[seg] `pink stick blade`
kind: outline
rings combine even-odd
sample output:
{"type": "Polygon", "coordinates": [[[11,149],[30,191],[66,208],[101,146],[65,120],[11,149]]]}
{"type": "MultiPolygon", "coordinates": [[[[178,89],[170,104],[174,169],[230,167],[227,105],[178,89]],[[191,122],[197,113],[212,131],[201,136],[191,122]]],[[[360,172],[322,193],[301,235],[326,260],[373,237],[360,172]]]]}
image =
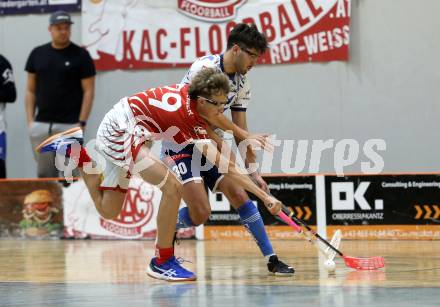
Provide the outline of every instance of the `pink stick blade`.
{"type": "Polygon", "coordinates": [[[281,212],[278,213],[278,215],[285,223],[289,225],[293,228],[298,232],[301,233],[302,231],[301,227],[299,226],[290,219],[285,213],[281,211],[281,212]]]}
{"type": "Polygon", "coordinates": [[[377,257],[379,256],[371,257],[360,258],[356,257],[344,256],[344,261],[347,267],[353,268],[359,270],[374,270],[385,267],[385,262],[383,257],[377,257]]]}

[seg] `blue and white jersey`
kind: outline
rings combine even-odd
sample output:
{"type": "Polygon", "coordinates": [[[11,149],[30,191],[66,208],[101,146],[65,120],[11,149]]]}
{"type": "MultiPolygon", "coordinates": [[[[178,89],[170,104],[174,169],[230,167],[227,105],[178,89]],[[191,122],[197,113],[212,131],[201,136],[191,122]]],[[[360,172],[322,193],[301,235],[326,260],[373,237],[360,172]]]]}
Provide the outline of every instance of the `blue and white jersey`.
{"type": "MultiPolygon", "coordinates": [[[[226,111],[229,107],[232,111],[246,111],[251,98],[249,81],[247,80],[246,76],[238,73],[232,75],[228,75],[231,90],[228,95],[228,104],[224,106],[226,111]]],[[[186,74],[181,83],[189,84],[194,76],[201,70],[205,68],[213,68],[224,73],[223,54],[219,54],[215,55],[210,55],[202,57],[196,60],[192,65],[186,74]]]]}

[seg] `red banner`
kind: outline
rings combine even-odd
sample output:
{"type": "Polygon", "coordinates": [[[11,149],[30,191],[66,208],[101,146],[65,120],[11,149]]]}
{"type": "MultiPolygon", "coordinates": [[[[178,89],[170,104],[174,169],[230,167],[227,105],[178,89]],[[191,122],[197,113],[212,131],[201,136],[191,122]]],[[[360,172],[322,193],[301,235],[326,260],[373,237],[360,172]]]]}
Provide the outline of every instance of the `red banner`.
{"type": "Polygon", "coordinates": [[[219,0],[191,1],[177,0],[175,8],[148,5],[149,1],[129,3],[125,1],[108,0],[99,2],[86,0],[83,4],[83,42],[94,59],[98,70],[183,67],[190,65],[196,58],[209,54],[221,53],[225,50],[228,34],[235,24],[239,22],[254,23],[267,37],[271,48],[259,61],[264,64],[278,64],[321,61],[348,60],[350,8],[350,0],[296,0],[271,2],[260,0],[250,2],[233,0],[219,0]]]}

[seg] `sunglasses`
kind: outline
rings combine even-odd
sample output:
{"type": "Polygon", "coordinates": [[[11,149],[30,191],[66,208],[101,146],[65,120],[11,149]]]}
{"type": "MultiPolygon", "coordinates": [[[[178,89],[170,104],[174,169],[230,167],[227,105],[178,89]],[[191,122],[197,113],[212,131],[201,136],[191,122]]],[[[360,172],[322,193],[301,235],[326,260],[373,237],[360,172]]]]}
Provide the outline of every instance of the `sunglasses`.
{"type": "Polygon", "coordinates": [[[204,100],[213,105],[218,106],[225,105],[229,102],[227,100],[225,101],[217,101],[210,99],[200,96],[197,97],[203,99],[204,99],[204,100]]]}

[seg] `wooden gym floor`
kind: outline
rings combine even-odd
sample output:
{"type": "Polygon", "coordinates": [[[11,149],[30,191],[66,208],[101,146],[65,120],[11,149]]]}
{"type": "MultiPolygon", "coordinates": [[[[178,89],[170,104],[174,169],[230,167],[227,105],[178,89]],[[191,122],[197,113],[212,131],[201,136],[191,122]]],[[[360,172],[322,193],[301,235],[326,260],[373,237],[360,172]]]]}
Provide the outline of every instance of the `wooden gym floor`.
{"type": "Polygon", "coordinates": [[[387,268],[376,271],[356,271],[345,267],[340,258],[336,260],[337,268],[335,274],[328,274],[322,267],[323,260],[309,243],[302,241],[274,241],[273,245],[281,259],[295,267],[296,271],[294,277],[277,277],[268,275],[265,262],[252,241],[182,241],[175,254],[193,263],[186,262],[185,266],[197,272],[198,278],[197,282],[171,283],[149,278],[145,273],[146,264],[154,253],[152,241],[52,241],[0,240],[0,306],[7,306],[211,306],[376,306],[440,306],[440,241],[342,241],[341,249],[348,255],[357,256],[381,255],[385,257],[387,268]]]}

